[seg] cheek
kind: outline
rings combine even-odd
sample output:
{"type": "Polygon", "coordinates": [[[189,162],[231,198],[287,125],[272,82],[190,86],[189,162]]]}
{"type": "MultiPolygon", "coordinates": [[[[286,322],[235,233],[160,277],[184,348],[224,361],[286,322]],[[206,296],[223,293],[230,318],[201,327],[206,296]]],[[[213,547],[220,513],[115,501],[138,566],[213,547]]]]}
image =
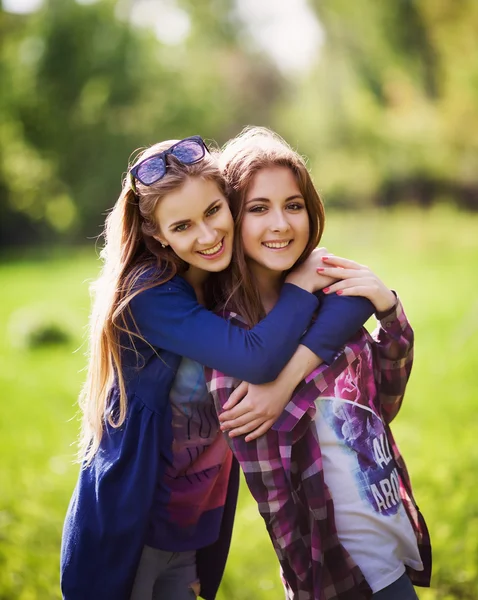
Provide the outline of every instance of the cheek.
{"type": "Polygon", "coordinates": [[[309,240],[310,232],[310,228],[309,219],[307,214],[302,216],[297,220],[295,228],[299,238],[302,246],[304,250],[309,240]]]}
{"type": "Polygon", "coordinates": [[[190,252],[192,243],[188,238],[190,237],[183,234],[183,236],[172,236],[167,240],[172,250],[181,258],[190,252]]]}
{"type": "Polygon", "coordinates": [[[253,255],[257,249],[261,242],[261,229],[257,220],[249,218],[246,215],[243,220],[241,231],[241,239],[244,252],[245,255],[253,255]]]}
{"type": "Polygon", "coordinates": [[[232,215],[229,211],[225,211],[223,215],[222,214],[221,225],[221,229],[225,232],[232,237],[234,233],[234,221],[232,215]]]}

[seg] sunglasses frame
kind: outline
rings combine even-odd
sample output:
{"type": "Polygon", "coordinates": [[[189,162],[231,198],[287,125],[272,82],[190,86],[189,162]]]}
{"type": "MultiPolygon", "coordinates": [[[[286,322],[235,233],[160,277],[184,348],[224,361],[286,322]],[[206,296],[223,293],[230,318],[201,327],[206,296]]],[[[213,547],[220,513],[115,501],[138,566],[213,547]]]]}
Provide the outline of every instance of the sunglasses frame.
{"type": "Polygon", "coordinates": [[[153,155],[146,158],[131,168],[129,173],[130,177],[130,182],[132,190],[136,193],[137,192],[134,180],[136,179],[141,183],[146,186],[152,185],[163,178],[165,176],[167,169],[166,157],[171,154],[182,164],[191,165],[201,161],[209,150],[202,137],[198,135],[194,135],[183,139],[174,144],[166,150],[153,155]],[[162,158],[164,165],[164,173],[152,182],[146,184],[138,175],[138,171],[144,163],[158,157],[162,158]],[[188,141],[193,141],[197,143],[201,146],[203,151],[200,157],[190,162],[185,162],[174,155],[174,148],[188,141]]]}

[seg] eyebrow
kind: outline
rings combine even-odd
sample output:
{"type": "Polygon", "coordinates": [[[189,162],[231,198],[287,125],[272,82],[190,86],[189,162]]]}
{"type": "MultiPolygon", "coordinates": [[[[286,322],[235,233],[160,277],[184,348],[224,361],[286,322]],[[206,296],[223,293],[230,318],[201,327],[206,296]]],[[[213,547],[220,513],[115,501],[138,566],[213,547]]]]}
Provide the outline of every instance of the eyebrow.
{"type": "MultiPolygon", "coordinates": [[[[253,202],[259,202],[257,201],[263,202],[270,203],[270,199],[263,197],[256,197],[246,201],[246,205],[253,202]]],[[[295,199],[300,199],[304,200],[303,196],[300,194],[295,194],[291,196],[290,196],[285,199],[285,203],[295,199]]]]}
{"type": "MultiPolygon", "coordinates": [[[[177,221],[169,225],[168,229],[172,229],[180,225],[189,223],[192,219],[186,219],[178,221],[177,221]]],[[[210,203],[206,209],[205,209],[203,214],[205,214],[215,205],[219,202],[222,201],[222,198],[219,198],[210,203]]]]}

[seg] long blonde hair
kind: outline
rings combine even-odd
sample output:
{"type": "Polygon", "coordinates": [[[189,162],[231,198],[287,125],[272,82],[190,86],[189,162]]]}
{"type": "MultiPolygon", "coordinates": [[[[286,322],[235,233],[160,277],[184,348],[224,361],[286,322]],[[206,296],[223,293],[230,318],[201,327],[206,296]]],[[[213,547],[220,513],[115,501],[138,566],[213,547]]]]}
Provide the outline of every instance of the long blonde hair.
{"type": "Polygon", "coordinates": [[[245,199],[253,178],[260,170],[270,167],[285,167],[290,169],[296,180],[300,191],[304,199],[309,220],[309,241],[295,265],[302,263],[319,243],[324,229],[325,215],[322,201],[313,183],[304,158],[276,133],[266,128],[249,126],[237,136],[225,144],[219,160],[221,169],[229,187],[230,208],[235,222],[235,228],[233,252],[234,260],[225,272],[219,274],[215,289],[216,301],[220,308],[228,307],[237,312],[247,321],[248,325],[252,327],[264,317],[265,313],[259,293],[247,263],[242,242],[242,225],[245,213],[245,199]]]}
{"type": "MultiPolygon", "coordinates": [[[[83,416],[79,447],[80,460],[87,466],[98,451],[106,424],[116,428],[124,423],[127,411],[127,401],[125,383],[122,371],[122,351],[127,339],[127,347],[135,350],[139,366],[139,356],[135,348],[134,340],[142,337],[137,330],[129,306],[131,299],[142,291],[163,283],[187,269],[188,265],[177,256],[169,246],[165,248],[153,237],[159,233],[154,214],[158,203],[168,193],[182,186],[188,178],[200,178],[214,181],[226,197],[226,186],[217,164],[216,155],[207,153],[204,159],[194,165],[184,165],[171,156],[167,157],[167,173],[161,180],[147,187],[136,180],[136,191],[132,190],[128,174],[124,179],[122,191],[116,203],[106,219],[104,233],[105,243],[100,255],[104,264],[99,277],[91,287],[93,303],[89,326],[89,360],[87,378],[81,393],[79,401],[83,416]],[[113,411],[109,405],[109,394],[115,381],[119,391],[119,404],[113,411]]],[[[154,145],[142,152],[136,159],[135,164],[152,155],[168,149],[176,141],[166,141],[154,145]]]]}

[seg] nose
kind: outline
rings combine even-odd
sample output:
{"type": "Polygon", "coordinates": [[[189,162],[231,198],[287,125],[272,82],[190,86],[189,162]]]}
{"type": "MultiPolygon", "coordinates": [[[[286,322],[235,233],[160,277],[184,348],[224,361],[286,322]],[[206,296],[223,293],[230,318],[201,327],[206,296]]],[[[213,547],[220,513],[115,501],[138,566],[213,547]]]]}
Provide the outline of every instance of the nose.
{"type": "Polygon", "coordinates": [[[217,234],[215,228],[211,227],[208,223],[202,222],[199,227],[200,228],[197,240],[198,244],[206,246],[212,245],[216,242],[217,238],[217,234]]]}
{"type": "Polygon", "coordinates": [[[271,229],[272,231],[277,233],[289,231],[290,225],[286,215],[283,210],[277,210],[272,214],[271,229]]]}

